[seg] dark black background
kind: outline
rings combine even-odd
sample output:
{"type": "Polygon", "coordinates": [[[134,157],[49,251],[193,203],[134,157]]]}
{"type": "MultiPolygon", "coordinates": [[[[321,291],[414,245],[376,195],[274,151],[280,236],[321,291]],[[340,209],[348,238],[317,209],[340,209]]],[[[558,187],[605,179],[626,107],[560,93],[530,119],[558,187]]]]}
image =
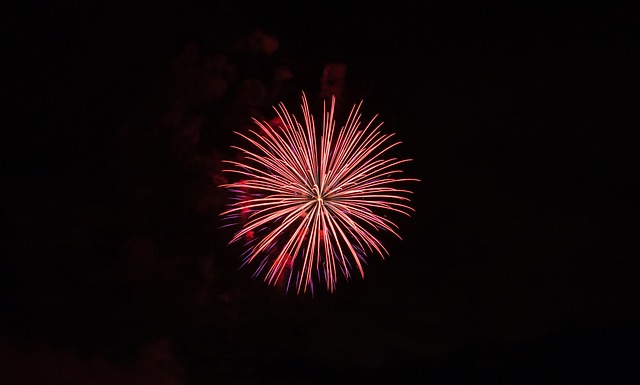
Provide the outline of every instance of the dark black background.
{"type": "Polygon", "coordinates": [[[625,9],[566,1],[468,6],[453,1],[420,5],[362,3],[210,1],[157,4],[30,4],[6,11],[5,104],[8,109],[3,125],[3,216],[8,217],[1,274],[0,366],[7,383],[84,384],[337,383],[603,383],[630,384],[637,380],[637,280],[635,267],[634,157],[638,122],[638,50],[633,15],[625,9]],[[380,114],[384,129],[398,133],[402,155],[415,159],[406,172],[422,181],[413,187],[415,215],[398,219],[403,240],[389,239],[390,258],[372,258],[363,278],[340,283],[335,294],[295,295],[251,279],[250,272],[238,269],[237,250],[225,246],[228,234],[218,228],[221,193],[209,175],[219,170],[216,154],[228,155],[233,131],[245,124],[250,114],[240,87],[246,79],[262,79],[268,87],[275,65],[286,64],[294,76],[283,91],[249,111],[269,117],[270,105],[284,99],[295,112],[301,89],[316,97],[324,64],[347,63],[346,105],[364,99],[364,117],[380,114]],[[203,63],[216,52],[227,55],[237,72],[224,98],[212,102],[191,90],[201,88],[203,63]],[[238,52],[237,42],[259,29],[278,40],[279,48],[272,56],[238,52]],[[194,120],[202,123],[198,144],[183,147],[179,139],[194,120]],[[179,65],[190,47],[197,52],[190,65],[179,65]]]}

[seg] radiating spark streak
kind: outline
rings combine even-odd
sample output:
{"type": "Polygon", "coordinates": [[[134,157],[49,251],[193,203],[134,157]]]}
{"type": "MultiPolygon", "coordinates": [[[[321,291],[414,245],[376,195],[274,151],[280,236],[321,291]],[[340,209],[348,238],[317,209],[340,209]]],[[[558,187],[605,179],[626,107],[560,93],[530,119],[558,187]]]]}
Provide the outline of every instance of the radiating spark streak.
{"type": "Polygon", "coordinates": [[[410,204],[411,190],[394,186],[407,182],[415,182],[419,179],[403,177],[400,167],[411,159],[383,158],[402,142],[390,142],[394,135],[380,132],[381,123],[376,123],[377,114],[362,128],[360,110],[362,102],[353,106],[343,126],[336,131],[334,96],[329,107],[324,103],[321,131],[317,130],[304,92],[301,105],[303,118],[300,122],[281,102],[273,108],[281,124],[275,127],[265,121],[252,120],[261,130],[251,130],[246,134],[235,132],[248,143],[247,147],[232,146],[244,157],[239,161],[224,160],[229,167],[223,170],[236,176],[242,180],[221,185],[233,194],[233,199],[221,216],[240,228],[231,238],[229,244],[245,241],[242,266],[258,263],[254,276],[263,275],[265,282],[274,285],[285,279],[287,291],[293,281],[298,294],[314,290],[316,281],[323,281],[328,291],[334,292],[340,275],[349,281],[353,268],[363,277],[368,252],[385,258],[389,253],[375,233],[388,232],[401,239],[398,226],[384,213],[395,213],[408,216],[414,211],[410,204]]]}

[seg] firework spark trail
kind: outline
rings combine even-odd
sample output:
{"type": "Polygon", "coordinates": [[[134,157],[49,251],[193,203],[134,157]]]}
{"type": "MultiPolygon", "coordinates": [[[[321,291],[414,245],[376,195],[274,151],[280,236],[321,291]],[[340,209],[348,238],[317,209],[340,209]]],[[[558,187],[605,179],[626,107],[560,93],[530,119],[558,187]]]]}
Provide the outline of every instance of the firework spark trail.
{"type": "Polygon", "coordinates": [[[419,179],[396,177],[403,172],[399,167],[412,159],[382,158],[385,154],[401,142],[389,142],[393,135],[380,132],[381,123],[374,125],[377,115],[373,117],[365,127],[361,128],[361,102],[353,106],[344,126],[336,132],[334,114],[336,97],[332,97],[329,109],[323,104],[322,130],[319,137],[305,94],[302,94],[303,125],[281,102],[274,109],[281,123],[277,128],[265,121],[253,120],[260,130],[250,130],[248,134],[236,133],[249,143],[253,149],[232,146],[244,156],[241,161],[225,160],[232,167],[222,171],[233,173],[240,177],[241,181],[220,185],[231,191],[233,200],[220,216],[241,227],[232,237],[229,244],[244,241],[243,266],[258,262],[254,276],[264,275],[264,281],[274,286],[285,278],[288,290],[293,279],[298,294],[310,290],[313,294],[314,282],[324,281],[328,291],[335,292],[339,271],[347,281],[356,268],[363,278],[367,253],[375,253],[384,258],[389,253],[373,232],[387,231],[400,238],[397,225],[385,216],[385,212],[394,212],[409,216],[414,209],[410,206],[410,190],[395,188],[398,183],[414,181],[419,179]]]}

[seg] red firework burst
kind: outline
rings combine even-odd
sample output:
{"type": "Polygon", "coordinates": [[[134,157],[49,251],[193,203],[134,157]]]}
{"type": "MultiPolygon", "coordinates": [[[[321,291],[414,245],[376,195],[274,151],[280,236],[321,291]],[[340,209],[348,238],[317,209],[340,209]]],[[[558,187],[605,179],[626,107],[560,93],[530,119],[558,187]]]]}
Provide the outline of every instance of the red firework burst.
{"type": "Polygon", "coordinates": [[[397,225],[385,216],[389,211],[407,215],[414,210],[410,205],[410,190],[393,187],[402,182],[419,181],[412,178],[401,178],[399,166],[412,159],[385,158],[387,152],[401,142],[390,142],[391,134],[383,134],[379,129],[383,123],[375,123],[376,115],[361,129],[361,102],[353,106],[345,124],[337,131],[334,117],[335,97],[331,100],[330,109],[323,103],[322,130],[318,132],[304,92],[301,105],[303,116],[303,124],[281,103],[273,107],[279,119],[270,122],[253,120],[260,130],[251,130],[247,135],[237,132],[252,148],[234,147],[242,156],[240,161],[223,161],[233,167],[222,171],[236,174],[241,181],[220,185],[232,192],[232,200],[221,216],[240,228],[228,243],[242,242],[245,248],[242,265],[256,265],[255,276],[264,276],[264,281],[272,285],[286,284],[286,291],[294,283],[298,294],[314,289],[314,282],[324,282],[328,291],[335,292],[339,272],[347,281],[351,276],[351,271],[357,270],[363,278],[367,254],[374,253],[384,258],[389,253],[374,233],[389,232],[400,238],[397,225]]]}

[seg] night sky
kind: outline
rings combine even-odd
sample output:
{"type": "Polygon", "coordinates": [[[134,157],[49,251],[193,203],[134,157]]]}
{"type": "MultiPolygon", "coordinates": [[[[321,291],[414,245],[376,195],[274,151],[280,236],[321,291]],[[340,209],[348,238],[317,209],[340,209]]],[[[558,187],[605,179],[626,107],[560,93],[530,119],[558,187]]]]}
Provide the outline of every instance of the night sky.
{"type": "Polygon", "coordinates": [[[5,220],[0,288],[0,384],[326,384],[362,382],[372,384],[576,384],[628,384],[640,382],[637,267],[634,175],[639,111],[639,53],[635,21],[628,10],[546,1],[516,5],[464,6],[457,2],[437,2],[416,7],[360,1],[348,3],[214,1],[147,4],[26,5],[6,12],[4,94],[2,214],[5,220]],[[339,282],[336,293],[295,294],[251,278],[252,269],[240,269],[239,248],[226,245],[231,233],[218,220],[227,196],[218,185],[223,178],[220,160],[232,157],[239,138],[231,132],[251,128],[250,118],[272,119],[272,106],[281,101],[297,114],[302,90],[317,111],[328,92],[337,91],[340,112],[363,99],[363,120],[379,115],[383,131],[397,133],[399,156],[414,159],[404,170],[421,182],[412,185],[414,215],[395,218],[403,240],[383,236],[390,257],[371,256],[363,278],[339,282]]]}

